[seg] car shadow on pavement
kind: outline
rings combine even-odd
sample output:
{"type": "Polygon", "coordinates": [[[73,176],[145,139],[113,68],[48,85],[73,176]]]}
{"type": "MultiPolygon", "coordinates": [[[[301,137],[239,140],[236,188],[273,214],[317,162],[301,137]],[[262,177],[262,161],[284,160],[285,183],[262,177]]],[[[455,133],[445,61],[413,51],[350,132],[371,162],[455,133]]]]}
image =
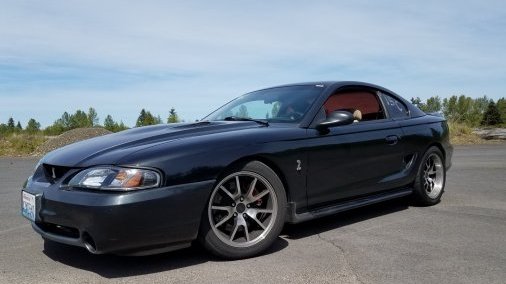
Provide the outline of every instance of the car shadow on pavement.
{"type": "MultiPolygon", "coordinates": [[[[194,244],[192,247],[172,252],[148,256],[128,256],[106,255],[93,255],[83,248],[65,245],[45,240],[43,253],[53,260],[76,268],[93,272],[105,278],[116,278],[142,275],[161,272],[201,264],[207,262],[219,262],[223,260],[213,256],[205,251],[201,246],[194,244]]],[[[273,246],[260,256],[275,253],[287,247],[289,242],[282,238],[278,238],[273,246]]]]}
{"type": "Polygon", "coordinates": [[[359,208],[339,213],[318,219],[298,224],[286,224],[281,234],[284,237],[288,239],[299,239],[318,234],[356,223],[366,220],[371,219],[396,212],[404,210],[409,208],[410,202],[409,197],[405,198],[400,198],[380,203],[359,208]]]}
{"type": "MultiPolygon", "coordinates": [[[[93,272],[105,278],[116,278],[150,274],[196,265],[208,262],[219,262],[223,260],[213,256],[205,251],[200,245],[194,245],[189,248],[167,253],[149,256],[93,255],[83,248],[69,246],[49,241],[45,241],[43,253],[53,260],[77,268],[93,272]]],[[[407,209],[410,202],[402,198],[353,210],[295,225],[286,224],[282,232],[282,237],[278,238],[272,247],[266,251],[263,255],[275,253],[282,250],[288,246],[288,239],[299,239],[370,219],[407,209]]]]}

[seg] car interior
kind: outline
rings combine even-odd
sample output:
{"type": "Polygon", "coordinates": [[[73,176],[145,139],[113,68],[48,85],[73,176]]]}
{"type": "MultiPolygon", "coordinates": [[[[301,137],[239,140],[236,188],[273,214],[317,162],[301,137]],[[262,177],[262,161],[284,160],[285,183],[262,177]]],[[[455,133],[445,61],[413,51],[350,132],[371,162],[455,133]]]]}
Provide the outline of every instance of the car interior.
{"type": "Polygon", "coordinates": [[[334,111],[347,111],[353,114],[355,122],[364,121],[376,120],[385,118],[385,113],[376,94],[366,91],[346,91],[337,93],[329,97],[323,106],[326,116],[327,116],[334,111]]]}

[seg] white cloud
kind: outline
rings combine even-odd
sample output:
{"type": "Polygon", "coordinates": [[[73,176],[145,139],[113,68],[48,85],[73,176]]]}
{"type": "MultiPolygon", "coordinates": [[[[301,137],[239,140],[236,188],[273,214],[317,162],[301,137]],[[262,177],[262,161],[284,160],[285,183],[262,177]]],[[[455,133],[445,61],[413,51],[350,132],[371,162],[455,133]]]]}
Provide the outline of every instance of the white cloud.
{"type": "Polygon", "coordinates": [[[108,113],[131,124],[138,112],[137,97],[147,98],[145,107],[164,116],[172,105],[187,119],[195,119],[240,93],[270,85],[301,81],[350,79],[368,81],[381,84],[408,97],[465,93],[469,95],[501,97],[505,88],[506,5],[501,1],[430,1],[416,2],[394,1],[272,1],[268,2],[252,1],[114,1],[11,1],[3,4],[0,13],[0,74],[11,74],[13,65],[18,69],[15,81],[0,78],[0,96],[5,103],[0,106],[0,121],[6,120],[9,114],[26,121],[31,115],[48,124],[58,117],[63,108],[95,106],[104,117],[108,113]],[[29,111],[23,107],[28,102],[38,106],[29,111]],[[2,92],[2,84],[10,87],[2,92]],[[169,74],[183,74],[175,77],[169,74]]]}

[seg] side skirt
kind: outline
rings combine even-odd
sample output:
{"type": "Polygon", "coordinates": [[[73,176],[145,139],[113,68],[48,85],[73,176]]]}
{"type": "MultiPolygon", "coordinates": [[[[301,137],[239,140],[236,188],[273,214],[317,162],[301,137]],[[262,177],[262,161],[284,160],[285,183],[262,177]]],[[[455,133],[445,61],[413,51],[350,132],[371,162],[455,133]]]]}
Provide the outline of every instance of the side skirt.
{"type": "Polygon", "coordinates": [[[299,223],[322,217],[357,208],[381,202],[392,199],[398,198],[409,195],[413,192],[413,188],[403,188],[405,189],[400,189],[382,193],[359,198],[339,203],[329,206],[317,209],[313,211],[305,212],[300,214],[296,213],[296,207],[294,203],[289,203],[288,214],[287,222],[292,224],[299,223]]]}

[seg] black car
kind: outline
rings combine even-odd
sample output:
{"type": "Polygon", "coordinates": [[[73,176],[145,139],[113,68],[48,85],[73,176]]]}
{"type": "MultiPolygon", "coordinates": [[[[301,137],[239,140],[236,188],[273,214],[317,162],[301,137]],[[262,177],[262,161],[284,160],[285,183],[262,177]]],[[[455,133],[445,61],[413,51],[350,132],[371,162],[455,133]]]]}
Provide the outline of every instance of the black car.
{"type": "Polygon", "coordinates": [[[432,205],[439,202],[444,190],[446,170],[450,167],[453,149],[449,142],[449,130],[444,117],[426,114],[393,92],[375,85],[357,82],[321,82],[285,85],[248,93],[230,102],[198,122],[141,127],[72,144],[51,152],[41,159],[22,191],[22,214],[30,220],[33,228],[46,240],[84,247],[92,253],[110,253],[136,255],[159,253],[189,246],[197,238],[206,249],[221,257],[235,259],[257,255],[269,247],[278,236],[285,222],[297,223],[362,206],[408,195],[421,205],[432,205]]]}

